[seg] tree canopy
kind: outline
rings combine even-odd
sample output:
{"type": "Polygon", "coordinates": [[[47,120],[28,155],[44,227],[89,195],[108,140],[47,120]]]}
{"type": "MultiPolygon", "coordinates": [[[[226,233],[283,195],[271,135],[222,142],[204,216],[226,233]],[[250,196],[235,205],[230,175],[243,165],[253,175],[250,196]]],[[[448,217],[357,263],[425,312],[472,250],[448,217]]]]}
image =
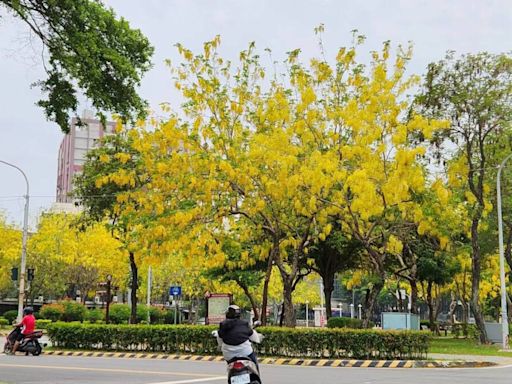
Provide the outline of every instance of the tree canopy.
{"type": "Polygon", "coordinates": [[[44,46],[43,62],[47,78],[36,83],[47,97],[36,103],[43,108],[48,119],[56,122],[64,132],[68,132],[70,114],[77,115],[80,92],[91,101],[93,106],[104,120],[103,112],[113,112],[119,114],[124,120],[132,120],[146,116],[147,104],[136,92],[143,74],[149,69],[153,48],[145,36],[139,30],[131,28],[127,20],[117,17],[112,9],[108,9],[98,0],[1,0],[0,5],[5,7],[10,13],[25,23],[44,46]]]}

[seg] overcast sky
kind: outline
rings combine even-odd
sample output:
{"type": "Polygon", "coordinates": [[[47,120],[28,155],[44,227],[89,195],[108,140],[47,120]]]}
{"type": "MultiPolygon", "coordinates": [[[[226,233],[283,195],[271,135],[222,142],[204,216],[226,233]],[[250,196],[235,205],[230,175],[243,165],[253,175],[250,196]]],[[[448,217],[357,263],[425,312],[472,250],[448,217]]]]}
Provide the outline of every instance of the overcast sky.
{"type": "MultiPolygon", "coordinates": [[[[368,37],[364,50],[378,49],[383,41],[390,40],[396,44],[414,42],[414,57],[409,67],[412,72],[421,74],[429,62],[442,58],[446,50],[454,50],[461,53],[483,51],[506,52],[511,50],[512,25],[512,0],[259,0],[109,0],[105,3],[114,8],[117,14],[128,19],[133,27],[140,28],[156,48],[153,68],[143,80],[141,94],[150,101],[152,108],[157,109],[160,102],[176,103],[168,70],[163,63],[165,58],[178,59],[173,44],[179,42],[197,51],[203,42],[220,33],[222,39],[222,55],[235,61],[239,51],[247,47],[248,42],[255,41],[259,49],[271,48],[275,58],[282,58],[285,52],[300,47],[306,57],[314,55],[318,50],[313,28],[321,23],[325,25],[324,41],[328,55],[334,57],[337,47],[350,44],[351,30],[357,29],[368,37]]],[[[40,60],[40,48],[36,42],[31,42],[26,27],[0,9],[0,159],[18,164],[27,174],[31,187],[31,223],[42,209],[48,208],[55,199],[58,148],[62,135],[57,125],[46,121],[42,110],[34,105],[40,95],[37,89],[30,89],[31,83],[44,77],[40,60]]],[[[24,181],[18,172],[0,164],[0,207],[14,223],[21,224],[23,212],[24,181]]]]}

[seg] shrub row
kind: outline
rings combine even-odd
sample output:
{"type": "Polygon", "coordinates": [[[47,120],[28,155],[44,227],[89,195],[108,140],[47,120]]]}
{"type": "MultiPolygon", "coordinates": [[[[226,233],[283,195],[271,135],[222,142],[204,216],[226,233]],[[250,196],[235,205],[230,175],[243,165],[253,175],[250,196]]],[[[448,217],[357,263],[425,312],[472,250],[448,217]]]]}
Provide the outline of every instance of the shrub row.
{"type": "Polygon", "coordinates": [[[327,323],[327,327],[330,328],[343,328],[362,329],[363,327],[363,321],[359,319],[354,318],[342,317],[332,317],[328,319],[327,323]]]}
{"type": "MultiPolygon", "coordinates": [[[[425,357],[428,349],[430,336],[425,332],[391,331],[336,329],[298,329],[266,327],[258,329],[265,337],[263,343],[257,347],[258,354],[269,356],[298,357],[320,357],[366,359],[416,359],[425,357]]],[[[217,343],[210,333],[216,326],[189,326],[179,325],[175,326],[161,325],[152,326],[140,325],[110,325],[58,323],[48,325],[48,334],[55,346],[62,348],[160,352],[168,353],[219,354],[217,343]]]]}
{"type": "MultiPolygon", "coordinates": [[[[77,321],[81,322],[86,321],[93,323],[102,322],[105,318],[105,311],[102,309],[92,309],[88,310],[85,306],[77,302],[67,300],[57,303],[44,305],[39,312],[37,317],[53,321],[63,321],[68,322],[77,321]]],[[[156,307],[148,307],[144,305],[137,305],[137,322],[147,322],[148,314],[149,310],[150,320],[152,324],[169,324],[174,322],[174,310],[166,310],[156,307]]],[[[110,308],[109,315],[111,324],[127,324],[130,317],[131,310],[129,305],[125,304],[113,304],[110,308]]]]}
{"type": "Polygon", "coordinates": [[[9,325],[10,324],[8,320],[3,317],[0,317],[0,329],[7,328],[9,325]]]}

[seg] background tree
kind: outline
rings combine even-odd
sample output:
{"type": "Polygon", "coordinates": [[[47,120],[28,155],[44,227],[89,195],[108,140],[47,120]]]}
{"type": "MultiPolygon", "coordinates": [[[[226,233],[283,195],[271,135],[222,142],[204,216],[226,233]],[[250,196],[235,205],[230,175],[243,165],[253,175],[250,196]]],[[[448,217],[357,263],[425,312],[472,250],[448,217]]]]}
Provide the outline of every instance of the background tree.
{"type": "Polygon", "coordinates": [[[311,247],[309,255],[313,262],[312,269],[320,275],[323,283],[323,291],[327,318],[330,318],[332,313],[331,302],[332,293],[334,289],[335,278],[338,273],[341,273],[357,267],[360,262],[362,248],[359,242],[353,239],[350,239],[340,230],[339,225],[335,225],[333,230],[323,241],[321,240],[311,247]]]}
{"type": "Polygon", "coordinates": [[[15,267],[19,268],[19,262],[21,254],[21,230],[8,223],[2,213],[0,213],[0,297],[2,297],[8,293],[13,287],[13,283],[11,279],[11,268],[15,267]]]}
{"type": "Polygon", "coordinates": [[[459,173],[451,177],[458,177],[460,182],[468,190],[465,194],[469,218],[468,229],[468,236],[471,240],[472,281],[471,298],[471,308],[474,314],[476,323],[479,329],[481,342],[488,342],[479,298],[482,264],[485,255],[482,253],[480,237],[483,221],[491,209],[490,187],[486,184],[489,174],[495,174],[490,169],[488,144],[510,124],[512,113],[512,58],[505,54],[496,55],[485,53],[463,55],[457,59],[453,53],[448,53],[444,60],[429,65],[424,81],[423,90],[417,101],[421,108],[433,117],[445,119],[450,122],[450,128],[441,132],[434,136],[433,143],[438,147],[437,156],[443,160],[441,155],[453,153],[453,157],[458,158],[458,169],[452,168],[452,172],[459,173]],[[455,151],[449,151],[450,146],[455,146],[455,151]]]}
{"type": "Polygon", "coordinates": [[[68,132],[70,113],[77,114],[78,102],[77,92],[82,92],[100,113],[100,117],[104,120],[103,111],[115,112],[127,120],[145,116],[147,105],[136,93],[142,76],[150,67],[150,58],[153,52],[152,46],[139,30],[130,28],[129,24],[124,18],[117,18],[112,9],[106,7],[98,0],[1,0],[0,4],[28,26],[30,30],[41,42],[45,50],[43,59],[48,78],[36,83],[48,97],[37,103],[45,110],[47,118],[57,123],[64,132],[68,132]]]}
{"type": "Polygon", "coordinates": [[[78,219],[76,215],[64,214],[52,214],[44,213],[40,218],[37,231],[30,239],[29,246],[28,265],[35,269],[35,278],[31,283],[30,296],[32,300],[41,295],[46,298],[60,299],[65,296],[74,299],[79,290],[82,303],[90,296],[94,296],[98,283],[104,281],[107,274],[113,275],[114,285],[123,285],[128,269],[124,267],[124,255],[120,248],[121,244],[115,240],[101,223],[83,228],[77,227],[78,219]]]}
{"type": "Polygon", "coordinates": [[[137,312],[137,290],[139,286],[138,261],[144,253],[139,246],[140,217],[130,201],[125,200],[123,193],[141,188],[147,181],[138,174],[139,152],[132,146],[133,138],[127,131],[123,132],[119,124],[116,134],[105,137],[100,146],[88,152],[86,161],[81,174],[76,178],[74,194],[84,208],[84,222],[85,226],[96,223],[105,223],[113,236],[121,242],[129,257],[130,270],[131,306],[131,323],[136,323],[137,312]]]}

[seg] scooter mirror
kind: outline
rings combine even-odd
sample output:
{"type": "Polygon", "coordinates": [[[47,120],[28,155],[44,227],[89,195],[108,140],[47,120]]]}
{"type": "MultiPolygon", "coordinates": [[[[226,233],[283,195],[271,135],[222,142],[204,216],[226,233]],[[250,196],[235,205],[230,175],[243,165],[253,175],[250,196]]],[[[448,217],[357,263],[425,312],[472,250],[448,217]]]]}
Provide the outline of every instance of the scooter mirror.
{"type": "Polygon", "coordinates": [[[257,327],[261,326],[262,322],[261,324],[261,321],[257,320],[259,321],[255,321],[253,324],[253,328],[257,328],[257,327]]]}

